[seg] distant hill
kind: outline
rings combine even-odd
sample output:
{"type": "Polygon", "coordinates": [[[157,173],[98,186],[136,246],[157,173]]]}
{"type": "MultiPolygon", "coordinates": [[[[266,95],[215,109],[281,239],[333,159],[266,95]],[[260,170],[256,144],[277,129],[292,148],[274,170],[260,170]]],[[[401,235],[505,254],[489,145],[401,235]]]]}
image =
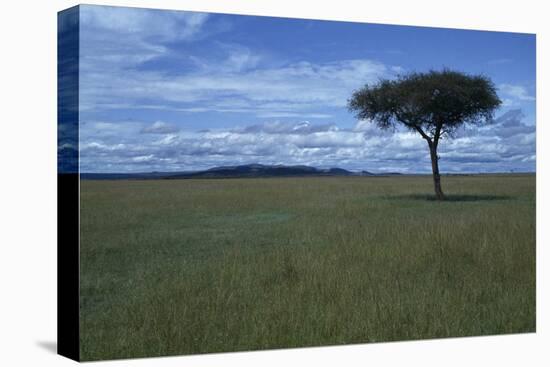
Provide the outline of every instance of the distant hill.
{"type": "Polygon", "coordinates": [[[280,165],[247,164],[249,165],[229,166],[217,167],[203,171],[189,173],[185,173],[172,175],[166,178],[222,178],[245,177],[277,177],[300,176],[351,176],[355,173],[340,168],[320,169],[313,167],[301,165],[292,166],[280,165]]]}
{"type": "Polygon", "coordinates": [[[353,172],[340,168],[333,168],[323,169],[302,165],[295,165],[291,166],[283,165],[274,165],[248,164],[246,165],[227,166],[215,167],[204,171],[182,172],[161,172],[139,173],[81,173],[80,177],[83,179],[101,180],[126,179],[178,179],[201,178],[231,178],[254,177],[282,177],[305,176],[376,176],[369,171],[353,172]]]}

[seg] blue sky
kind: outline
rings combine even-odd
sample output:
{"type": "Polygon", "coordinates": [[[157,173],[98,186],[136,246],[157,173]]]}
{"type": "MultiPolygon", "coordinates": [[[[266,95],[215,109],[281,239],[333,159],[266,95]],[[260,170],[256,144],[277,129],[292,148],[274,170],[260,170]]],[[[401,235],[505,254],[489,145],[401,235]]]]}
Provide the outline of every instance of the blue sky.
{"type": "Polygon", "coordinates": [[[425,142],[418,136],[400,129],[393,132],[381,131],[368,121],[359,121],[347,110],[346,103],[352,92],[365,84],[411,71],[447,68],[490,76],[504,105],[496,112],[496,122],[487,126],[463,128],[454,140],[443,141],[440,146],[440,167],[443,172],[535,171],[535,35],[340,22],[93,6],[80,6],[80,163],[82,172],[136,172],[198,170],[215,166],[251,163],[276,164],[305,164],[320,167],[340,167],[354,170],[416,172],[430,172],[429,154],[425,142]]]}

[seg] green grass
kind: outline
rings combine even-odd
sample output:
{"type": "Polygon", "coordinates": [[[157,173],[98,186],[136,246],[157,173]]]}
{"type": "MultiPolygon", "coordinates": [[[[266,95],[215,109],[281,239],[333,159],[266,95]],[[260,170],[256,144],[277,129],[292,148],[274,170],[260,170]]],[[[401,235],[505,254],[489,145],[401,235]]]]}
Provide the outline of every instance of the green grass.
{"type": "Polygon", "coordinates": [[[450,200],[443,202],[432,201],[430,176],[373,178],[365,177],[119,181],[81,181],[81,358],[85,360],[216,352],[527,332],[535,332],[535,175],[496,175],[490,176],[443,177],[443,187],[450,200]]]}

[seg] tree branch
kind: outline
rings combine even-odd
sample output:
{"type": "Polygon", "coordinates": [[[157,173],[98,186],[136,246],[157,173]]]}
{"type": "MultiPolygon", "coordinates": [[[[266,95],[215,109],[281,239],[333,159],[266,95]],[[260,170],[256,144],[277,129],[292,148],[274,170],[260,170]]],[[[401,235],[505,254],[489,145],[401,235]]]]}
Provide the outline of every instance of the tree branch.
{"type": "Polygon", "coordinates": [[[431,139],[419,126],[415,125],[412,126],[420,133],[420,134],[424,139],[431,143],[431,139]]]}
{"type": "Polygon", "coordinates": [[[434,137],[434,145],[437,147],[439,140],[441,136],[442,127],[443,125],[442,123],[438,123],[435,130],[434,137]]]}

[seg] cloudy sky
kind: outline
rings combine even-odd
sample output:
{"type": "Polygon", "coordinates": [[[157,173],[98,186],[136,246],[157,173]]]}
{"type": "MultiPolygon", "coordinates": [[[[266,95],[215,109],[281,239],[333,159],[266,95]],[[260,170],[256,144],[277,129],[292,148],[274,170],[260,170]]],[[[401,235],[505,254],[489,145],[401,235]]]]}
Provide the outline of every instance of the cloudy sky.
{"type": "Polygon", "coordinates": [[[445,140],[440,144],[442,172],[535,171],[535,35],[307,20],[92,6],[80,6],[80,146],[81,172],[138,172],[198,170],[215,166],[252,163],[275,164],[305,164],[320,167],[340,167],[354,170],[416,172],[431,172],[427,145],[419,136],[402,130],[380,131],[368,121],[359,121],[345,107],[352,92],[365,84],[411,71],[423,71],[445,67],[488,76],[494,81],[503,102],[492,125],[462,129],[454,140],[445,140]]]}

